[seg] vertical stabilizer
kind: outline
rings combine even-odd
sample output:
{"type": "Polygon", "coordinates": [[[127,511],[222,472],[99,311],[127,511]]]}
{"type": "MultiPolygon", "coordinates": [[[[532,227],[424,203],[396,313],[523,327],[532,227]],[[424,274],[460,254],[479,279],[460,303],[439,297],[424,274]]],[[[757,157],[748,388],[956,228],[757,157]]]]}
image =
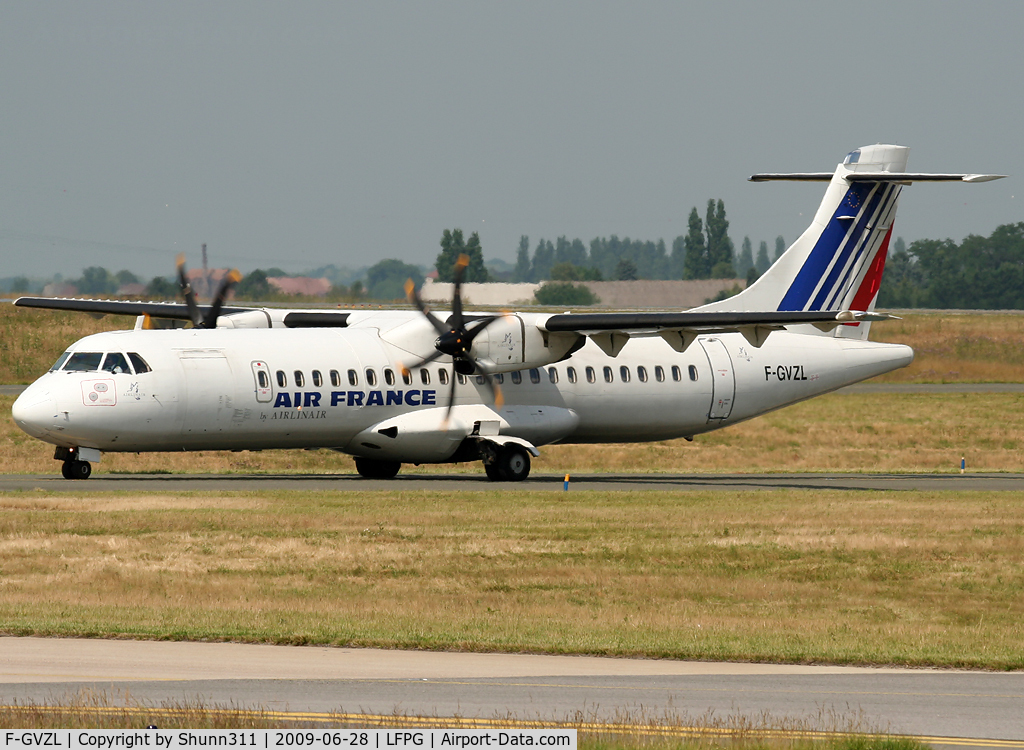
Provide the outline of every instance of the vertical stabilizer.
{"type": "MultiPolygon", "coordinates": [[[[868,311],[873,309],[881,280],[909,151],[907,147],[891,145],[874,145],[852,151],[833,173],[807,173],[787,175],[755,175],[750,179],[757,181],[776,179],[830,181],[827,190],[810,226],[758,280],[742,293],[726,300],[704,306],[699,310],[736,311],[868,311]]],[[[833,335],[866,338],[869,323],[841,325],[833,335]]]]}

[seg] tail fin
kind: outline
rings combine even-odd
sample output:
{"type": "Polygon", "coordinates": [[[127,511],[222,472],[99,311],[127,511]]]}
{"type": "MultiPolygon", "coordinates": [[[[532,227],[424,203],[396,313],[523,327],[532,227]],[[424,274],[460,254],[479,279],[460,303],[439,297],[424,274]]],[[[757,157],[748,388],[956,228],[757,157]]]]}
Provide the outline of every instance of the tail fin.
{"type": "MultiPolygon", "coordinates": [[[[833,173],[763,174],[751,176],[751,181],[784,180],[829,181],[829,186],[810,226],[754,284],[734,297],[698,308],[709,311],[873,311],[881,282],[899,196],[903,186],[916,181],[958,181],[975,182],[997,179],[998,175],[914,174],[905,171],[910,148],[893,145],[875,145],[860,148],[850,153],[833,173]]],[[[869,323],[841,325],[832,335],[866,339],[869,323]]]]}

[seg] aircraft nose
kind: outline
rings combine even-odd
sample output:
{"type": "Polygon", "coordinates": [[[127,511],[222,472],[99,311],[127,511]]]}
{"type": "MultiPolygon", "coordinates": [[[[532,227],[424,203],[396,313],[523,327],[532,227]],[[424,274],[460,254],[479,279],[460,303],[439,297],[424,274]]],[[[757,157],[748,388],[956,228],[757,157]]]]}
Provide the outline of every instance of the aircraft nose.
{"type": "Polygon", "coordinates": [[[12,417],[20,429],[33,437],[41,438],[47,435],[52,428],[55,421],[56,409],[56,404],[48,390],[37,388],[30,386],[16,400],[12,406],[12,417]]]}

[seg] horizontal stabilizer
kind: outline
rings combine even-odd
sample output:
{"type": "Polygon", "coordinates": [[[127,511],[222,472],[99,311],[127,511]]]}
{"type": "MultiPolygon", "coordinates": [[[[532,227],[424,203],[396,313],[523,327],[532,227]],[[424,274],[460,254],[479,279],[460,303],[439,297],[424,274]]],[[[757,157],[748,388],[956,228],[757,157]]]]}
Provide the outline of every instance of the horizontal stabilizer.
{"type": "MultiPolygon", "coordinates": [[[[954,182],[958,181],[970,183],[991,181],[1006,177],[1006,175],[986,174],[944,174],[889,172],[853,172],[843,175],[848,182],[888,182],[904,184],[909,184],[913,182],[954,182]]],[[[820,173],[764,173],[752,175],[748,180],[754,182],[779,181],[820,181],[829,182],[835,174],[819,172],[820,173]]]]}
{"type": "Polygon", "coordinates": [[[751,175],[748,179],[752,182],[777,181],[820,181],[827,182],[831,180],[833,176],[834,172],[817,172],[815,173],[763,173],[751,175]]]}
{"type": "Polygon", "coordinates": [[[845,176],[848,181],[855,182],[894,182],[901,183],[922,182],[954,182],[958,181],[971,183],[978,182],[986,182],[1006,177],[1006,175],[964,174],[897,173],[885,172],[861,172],[857,173],[851,173],[845,176]]]}

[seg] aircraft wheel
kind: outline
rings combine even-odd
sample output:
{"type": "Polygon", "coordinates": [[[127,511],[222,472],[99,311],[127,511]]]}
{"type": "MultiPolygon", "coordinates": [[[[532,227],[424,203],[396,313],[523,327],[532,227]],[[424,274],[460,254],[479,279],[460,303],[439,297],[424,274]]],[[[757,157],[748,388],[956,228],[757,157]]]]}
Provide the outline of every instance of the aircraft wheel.
{"type": "Polygon", "coordinates": [[[365,478],[372,479],[390,479],[395,477],[398,473],[401,467],[401,462],[387,461],[356,457],[355,464],[358,473],[365,478]]]}
{"type": "Polygon", "coordinates": [[[500,481],[503,479],[497,461],[490,464],[484,464],[485,471],[487,476],[490,481],[500,481]]]}
{"type": "Polygon", "coordinates": [[[91,465],[88,461],[69,460],[62,463],[62,476],[66,479],[88,479],[91,475],[91,465]]]}
{"type": "Polygon", "coordinates": [[[523,447],[513,444],[508,444],[500,451],[496,463],[498,478],[504,481],[523,481],[529,476],[531,466],[530,455],[523,447]]]}

